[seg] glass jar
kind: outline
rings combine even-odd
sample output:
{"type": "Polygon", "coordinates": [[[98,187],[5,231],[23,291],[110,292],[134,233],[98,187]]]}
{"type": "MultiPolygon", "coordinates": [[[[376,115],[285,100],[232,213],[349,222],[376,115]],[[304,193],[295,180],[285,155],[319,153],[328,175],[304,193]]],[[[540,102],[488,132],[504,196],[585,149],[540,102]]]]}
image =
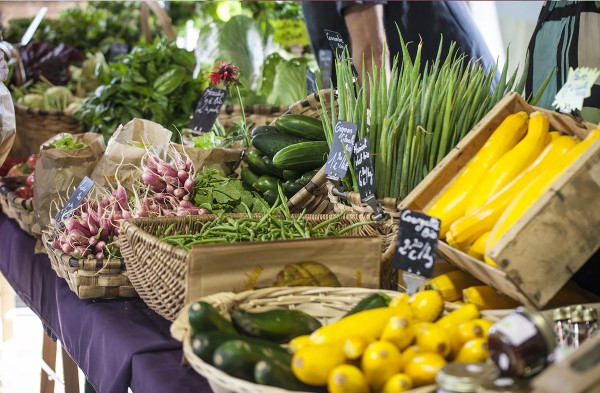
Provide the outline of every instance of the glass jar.
{"type": "Polygon", "coordinates": [[[554,326],[556,337],[558,347],[559,346],[565,345],[566,338],[566,334],[568,330],[567,323],[569,319],[570,315],[570,310],[564,308],[557,308],[553,310],[553,314],[554,326]]]}
{"type": "Polygon", "coordinates": [[[507,377],[502,377],[504,378],[499,378],[493,381],[488,381],[481,383],[479,387],[477,388],[476,393],[529,393],[531,389],[528,380],[515,379],[507,377]]]}
{"type": "Polygon", "coordinates": [[[436,382],[438,386],[437,393],[474,393],[479,385],[483,382],[492,381],[498,377],[499,373],[498,369],[492,365],[483,363],[452,363],[445,366],[438,371],[436,378],[436,382]]]}
{"type": "Polygon", "coordinates": [[[546,365],[556,346],[556,340],[552,324],[541,313],[521,307],[519,307],[493,325],[489,333],[488,344],[491,360],[499,369],[502,375],[514,377],[528,377],[541,371],[546,365]]]}

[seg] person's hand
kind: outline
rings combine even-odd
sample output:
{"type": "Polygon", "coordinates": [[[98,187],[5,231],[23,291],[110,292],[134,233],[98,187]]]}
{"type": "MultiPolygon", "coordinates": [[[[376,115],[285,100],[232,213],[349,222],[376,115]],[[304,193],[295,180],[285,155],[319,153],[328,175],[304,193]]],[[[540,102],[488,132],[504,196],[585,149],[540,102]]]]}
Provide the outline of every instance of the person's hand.
{"type": "Polygon", "coordinates": [[[382,69],[382,54],[385,50],[386,55],[385,60],[385,72],[389,76],[390,70],[389,51],[387,47],[384,24],[383,5],[379,4],[356,4],[345,9],[344,17],[350,36],[352,47],[352,58],[361,79],[364,70],[369,74],[372,74],[373,60],[378,69],[382,69]]]}

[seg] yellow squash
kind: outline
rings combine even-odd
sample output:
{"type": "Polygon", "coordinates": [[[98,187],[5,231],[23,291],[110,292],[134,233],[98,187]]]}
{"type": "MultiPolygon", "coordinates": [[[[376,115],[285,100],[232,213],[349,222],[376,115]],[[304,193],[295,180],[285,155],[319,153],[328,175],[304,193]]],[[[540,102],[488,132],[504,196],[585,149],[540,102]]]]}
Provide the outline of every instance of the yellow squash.
{"type": "Polygon", "coordinates": [[[451,226],[447,236],[447,240],[452,239],[453,244],[448,243],[455,248],[464,248],[473,243],[485,233],[491,231],[494,225],[510,202],[530,183],[545,170],[556,162],[562,161],[564,156],[578,143],[571,137],[564,135],[552,141],[534,162],[530,166],[511,182],[494,195],[482,206],[473,212],[462,217],[454,222],[451,226]]]}
{"type": "Polygon", "coordinates": [[[412,387],[412,381],[410,377],[404,373],[398,373],[393,375],[387,380],[380,393],[399,393],[409,391],[412,387]]]}
{"type": "Polygon", "coordinates": [[[549,122],[546,116],[540,112],[534,112],[530,117],[527,134],[519,143],[500,158],[490,169],[474,189],[470,197],[466,209],[466,214],[469,214],[481,206],[493,195],[517,176],[538,157],[545,147],[550,142],[549,127],[549,122]]]}
{"type": "Polygon", "coordinates": [[[436,353],[425,353],[414,356],[405,367],[404,373],[406,373],[411,379],[415,387],[423,386],[433,384],[438,371],[446,365],[446,360],[440,355],[436,353]]]}
{"type": "Polygon", "coordinates": [[[439,292],[441,295],[444,301],[454,301],[462,299],[462,290],[470,286],[477,285],[481,285],[480,281],[475,278],[471,275],[461,270],[456,270],[434,277],[430,282],[431,288],[439,292]]]}
{"type": "Polygon", "coordinates": [[[483,257],[485,248],[485,244],[490,233],[490,231],[486,232],[477,239],[471,246],[466,253],[476,259],[483,261],[483,257]]]}
{"type": "Polygon", "coordinates": [[[327,385],[328,389],[328,393],[370,393],[370,389],[367,381],[362,371],[356,366],[348,364],[342,364],[333,369],[328,376],[328,381],[327,385]]]}
{"type": "Polygon", "coordinates": [[[432,322],[437,319],[442,312],[444,304],[441,296],[436,290],[426,290],[424,291],[418,292],[412,295],[409,300],[410,307],[416,320],[422,322],[432,322]]]}
{"type": "Polygon", "coordinates": [[[528,117],[524,111],[508,116],[497,128],[483,146],[460,172],[455,179],[426,212],[429,215],[441,219],[440,238],[445,238],[446,233],[452,222],[464,215],[470,193],[481,180],[485,174],[499,158],[517,144],[526,132],[528,117]]]}
{"type": "Polygon", "coordinates": [[[415,334],[414,328],[409,319],[402,317],[391,317],[385,327],[381,335],[380,339],[386,341],[392,342],[398,349],[403,350],[414,342],[415,334]]]}
{"type": "Polygon", "coordinates": [[[493,322],[483,319],[476,319],[474,320],[468,321],[461,324],[455,329],[450,338],[450,341],[452,349],[453,357],[457,355],[462,346],[467,342],[474,339],[479,338],[487,339],[489,334],[489,330],[492,326],[493,322]]]}
{"type": "Polygon", "coordinates": [[[449,313],[438,320],[435,324],[444,329],[450,334],[460,324],[480,317],[479,309],[475,305],[471,304],[467,304],[449,313]]]}
{"type": "Polygon", "coordinates": [[[553,140],[559,137],[565,135],[558,131],[550,131],[549,134],[552,140],[553,140]]]}
{"type": "Polygon", "coordinates": [[[488,256],[489,252],[497,242],[519,219],[555,182],[600,136],[600,127],[589,133],[585,139],[574,147],[564,156],[563,160],[555,162],[532,181],[520,192],[508,206],[494,226],[485,246],[485,262],[493,266],[497,266],[495,262],[488,256]]]}
{"type": "Polygon", "coordinates": [[[422,352],[428,352],[437,353],[445,357],[449,355],[451,350],[450,343],[450,338],[449,331],[435,324],[432,324],[419,330],[416,335],[416,344],[422,352]]]}
{"type": "Polygon", "coordinates": [[[361,360],[361,368],[369,384],[374,392],[379,392],[389,378],[393,375],[400,372],[402,368],[401,357],[401,353],[395,345],[387,341],[375,341],[366,348],[361,360]]]}
{"type": "Polygon", "coordinates": [[[334,344],[325,344],[310,346],[302,349],[293,355],[291,363],[291,369],[295,376],[301,381],[307,384],[315,386],[323,386],[327,385],[330,372],[338,366],[347,362],[343,350],[340,345],[334,344]]]}
{"type": "Polygon", "coordinates": [[[476,305],[480,310],[497,309],[511,309],[519,306],[519,303],[515,300],[499,293],[493,288],[486,285],[476,286],[468,288],[463,291],[463,301],[466,303],[476,305]]]}
{"type": "Polygon", "coordinates": [[[454,360],[455,362],[470,363],[485,362],[489,356],[489,351],[487,345],[487,340],[483,338],[476,338],[466,342],[460,349],[454,360]]]}

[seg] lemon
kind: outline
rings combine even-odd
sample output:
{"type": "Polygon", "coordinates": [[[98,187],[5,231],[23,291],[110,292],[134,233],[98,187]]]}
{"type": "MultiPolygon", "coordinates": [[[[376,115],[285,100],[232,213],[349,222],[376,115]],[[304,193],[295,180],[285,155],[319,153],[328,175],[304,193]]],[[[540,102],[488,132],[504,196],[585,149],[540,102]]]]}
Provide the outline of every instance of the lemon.
{"type": "Polygon", "coordinates": [[[407,374],[403,373],[398,373],[393,375],[387,380],[382,389],[379,393],[398,393],[407,391],[412,388],[412,380],[407,374]]]}
{"type": "Polygon", "coordinates": [[[410,297],[409,302],[415,318],[419,321],[426,322],[433,322],[440,316],[443,310],[443,300],[439,292],[432,290],[426,290],[421,292],[418,292],[410,297]]]}
{"type": "Polygon", "coordinates": [[[347,364],[343,364],[334,368],[329,375],[327,384],[328,392],[331,393],[369,393],[370,391],[369,385],[362,371],[356,366],[347,364]]]}
{"type": "Polygon", "coordinates": [[[315,345],[304,348],[295,353],[292,358],[291,367],[294,374],[299,380],[307,384],[317,386],[324,386],[327,384],[329,375],[332,370],[339,365],[344,363],[346,359],[341,345],[333,344],[324,344],[322,345],[315,345]]]}
{"type": "Polygon", "coordinates": [[[418,354],[411,359],[405,367],[404,372],[406,374],[410,377],[415,387],[433,384],[438,371],[444,366],[446,365],[446,360],[440,355],[436,353],[424,353],[422,354],[418,354]]]}
{"type": "Polygon", "coordinates": [[[481,338],[477,338],[468,341],[461,347],[454,361],[459,362],[485,362],[489,356],[489,353],[487,345],[487,339],[481,338]]]}
{"type": "Polygon", "coordinates": [[[288,344],[288,352],[292,353],[293,354],[306,347],[312,345],[312,342],[309,335],[303,335],[292,338],[288,344]]]}
{"type": "Polygon", "coordinates": [[[391,342],[397,346],[399,350],[403,350],[413,343],[415,333],[412,325],[408,319],[403,317],[392,317],[385,326],[380,339],[391,342]]]}
{"type": "Polygon", "coordinates": [[[432,352],[437,353],[445,357],[449,355],[451,350],[448,332],[435,324],[430,324],[432,325],[425,326],[418,331],[416,335],[416,344],[422,352],[432,352]]]}
{"type": "Polygon", "coordinates": [[[401,353],[395,345],[387,341],[375,341],[370,344],[366,348],[361,361],[361,367],[369,384],[374,391],[378,392],[383,386],[389,377],[401,371],[402,366],[401,359],[401,353]]]}

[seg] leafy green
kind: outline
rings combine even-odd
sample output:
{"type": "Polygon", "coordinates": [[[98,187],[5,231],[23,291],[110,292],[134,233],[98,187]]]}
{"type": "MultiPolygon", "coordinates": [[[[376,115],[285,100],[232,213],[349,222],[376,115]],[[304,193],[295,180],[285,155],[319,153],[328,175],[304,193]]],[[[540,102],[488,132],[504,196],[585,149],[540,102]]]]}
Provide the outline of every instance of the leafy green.
{"type": "Polygon", "coordinates": [[[78,143],[76,139],[71,135],[65,135],[63,136],[52,143],[52,146],[58,149],[69,150],[77,150],[82,148],[86,146],[86,145],[82,143],[78,143]]]}
{"type": "Polygon", "coordinates": [[[193,199],[193,204],[201,208],[205,208],[215,214],[228,213],[247,213],[246,206],[254,213],[263,213],[267,204],[256,193],[245,190],[240,180],[226,177],[223,171],[218,169],[204,168],[196,176],[195,193],[193,199]]]}
{"type": "Polygon", "coordinates": [[[266,64],[263,73],[266,80],[269,76],[273,77],[272,83],[267,83],[263,85],[265,88],[271,85],[271,91],[264,90],[264,93],[268,93],[267,98],[267,102],[273,105],[284,105],[296,102],[306,97],[306,80],[307,58],[293,58],[287,61],[283,60],[277,62],[274,71],[268,70],[266,64]]]}
{"type": "Polygon", "coordinates": [[[204,149],[220,147],[221,141],[219,137],[212,132],[208,132],[193,138],[193,144],[195,148],[206,148],[204,149]]]}

